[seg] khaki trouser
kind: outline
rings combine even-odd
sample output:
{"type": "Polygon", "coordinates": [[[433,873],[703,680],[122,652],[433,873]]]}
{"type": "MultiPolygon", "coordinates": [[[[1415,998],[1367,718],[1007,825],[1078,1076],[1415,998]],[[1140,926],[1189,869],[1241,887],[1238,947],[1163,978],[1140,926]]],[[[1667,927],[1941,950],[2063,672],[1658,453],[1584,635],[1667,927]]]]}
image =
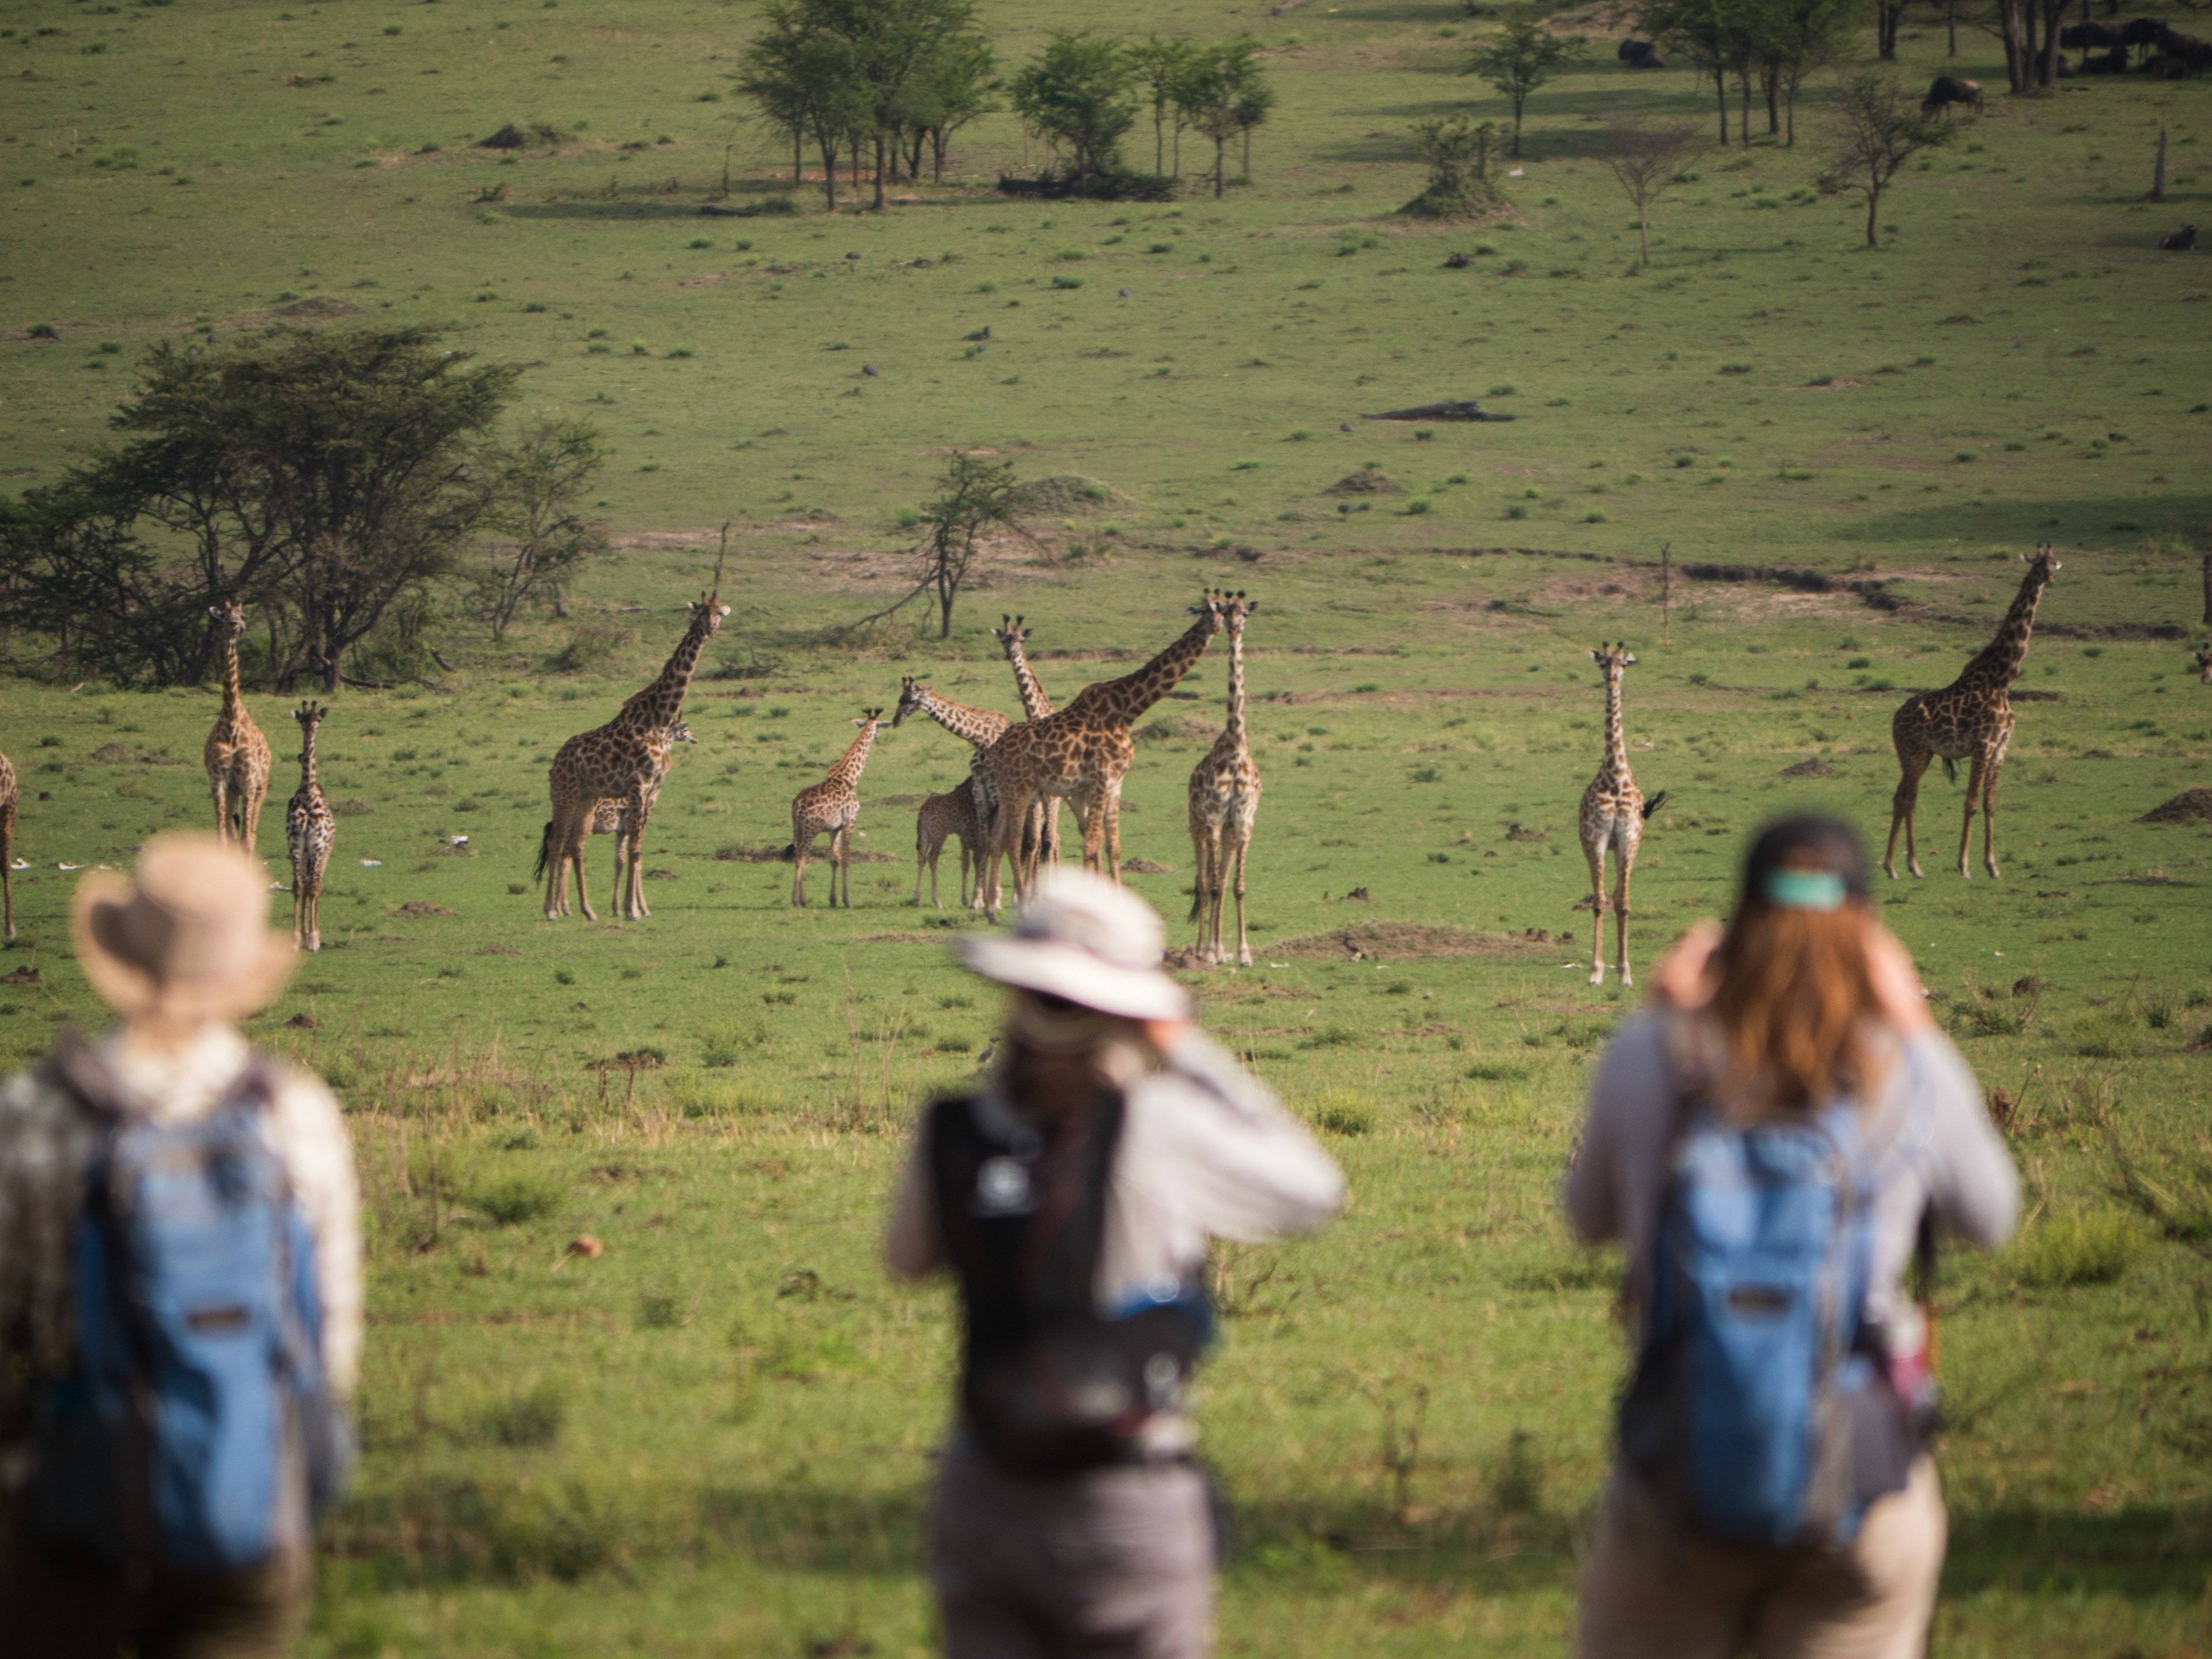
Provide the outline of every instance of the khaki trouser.
{"type": "Polygon", "coordinates": [[[931,1566],[949,1659],[1202,1659],[1210,1647],[1215,1538],[1206,1479],[1193,1465],[1179,1462],[1108,1468],[1064,1478],[1026,1479],[1006,1474],[957,1435],[944,1454],[932,1523],[931,1566]]]}
{"type": "Polygon", "coordinates": [[[1835,1552],[1773,1552],[1715,1545],[1685,1534],[1630,1478],[1617,1471],[1606,1498],[1582,1584],[1578,1659],[1729,1659],[1748,1653],[1759,1659],[1922,1659],[1946,1543],[1946,1519],[1933,1462],[1924,1456],[1915,1464],[1907,1487],[1873,1503],[1851,1547],[1835,1552]]]}
{"type": "Polygon", "coordinates": [[[0,1527],[0,1653],[18,1659],[289,1659],[307,1622],[312,1593],[313,1565],[304,1552],[287,1552],[260,1569],[223,1574],[157,1574],[149,1582],[134,1585],[120,1570],[81,1554],[50,1551],[20,1538],[10,1547],[0,1527]]]}

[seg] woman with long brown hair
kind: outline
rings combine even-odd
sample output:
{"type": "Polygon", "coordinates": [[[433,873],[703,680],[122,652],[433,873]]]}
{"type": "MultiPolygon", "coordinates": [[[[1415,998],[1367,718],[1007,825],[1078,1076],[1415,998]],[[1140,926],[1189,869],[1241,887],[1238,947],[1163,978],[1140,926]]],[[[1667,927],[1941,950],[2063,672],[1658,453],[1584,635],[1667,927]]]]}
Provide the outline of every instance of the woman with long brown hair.
{"type": "Polygon", "coordinates": [[[1653,1007],[1623,1027],[1601,1065],[1565,1191],[1569,1224],[1586,1243],[1625,1242],[1636,1372],[1621,1401],[1620,1450],[1584,1573],[1578,1643],[1581,1659],[1916,1659],[1923,1652],[1945,1544],[1943,1505],[1927,1448],[1929,1331],[1902,1285],[1916,1252],[1942,1230],[1991,1248],[2008,1236],[2018,1209],[2017,1178],[1970,1071],[1930,1018],[1911,959],[1870,907],[1864,850],[1844,823],[1799,817],[1770,825],[1750,848],[1734,917],[1693,927],[1660,968],[1653,1007]]]}

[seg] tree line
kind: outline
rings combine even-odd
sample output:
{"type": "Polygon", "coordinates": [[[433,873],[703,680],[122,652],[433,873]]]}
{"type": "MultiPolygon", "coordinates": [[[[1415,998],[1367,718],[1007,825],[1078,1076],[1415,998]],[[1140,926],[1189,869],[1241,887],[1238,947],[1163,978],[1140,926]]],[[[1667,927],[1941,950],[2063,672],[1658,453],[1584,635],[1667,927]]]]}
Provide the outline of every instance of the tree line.
{"type": "Polygon", "coordinates": [[[1250,175],[1250,133],[1269,118],[1275,100],[1249,41],[1209,46],[1180,37],[1110,38],[1089,32],[1054,33],[1035,60],[1005,77],[969,0],[771,0],[763,32],[745,50],[737,80],[767,124],[789,143],[794,185],[801,181],[810,146],[820,160],[825,208],[836,210],[841,162],[856,190],[866,170],[877,210],[902,175],[918,182],[927,151],[933,179],[941,178],[951,137],[981,116],[1010,105],[1074,191],[1089,194],[1124,176],[1121,144],[1149,106],[1155,136],[1154,177],[1180,177],[1182,134],[1193,130],[1214,144],[1210,177],[1218,195],[1225,185],[1228,145],[1242,138],[1244,174],[1250,175]]]}
{"type": "Polygon", "coordinates": [[[279,687],[414,678],[435,658],[426,636],[443,591],[501,635],[526,605],[544,601],[559,611],[572,572],[605,545],[603,532],[578,510],[602,458],[591,428],[546,420],[502,435],[496,424],[514,394],[520,366],[475,362],[424,328],[304,331],[223,349],[165,342],[147,355],[135,392],[109,420],[118,441],[55,483],[0,500],[0,628],[12,666],[140,687],[199,683],[214,665],[208,608],[235,599],[256,615],[248,645],[260,679],[279,687]]]}

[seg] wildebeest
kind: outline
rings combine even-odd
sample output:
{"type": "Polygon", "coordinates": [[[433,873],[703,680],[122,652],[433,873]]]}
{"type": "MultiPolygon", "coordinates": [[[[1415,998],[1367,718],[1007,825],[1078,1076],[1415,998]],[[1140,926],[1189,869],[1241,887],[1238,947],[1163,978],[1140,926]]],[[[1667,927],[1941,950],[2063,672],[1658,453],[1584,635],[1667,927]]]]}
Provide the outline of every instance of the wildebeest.
{"type": "Polygon", "coordinates": [[[2177,231],[2161,236],[2159,245],[2161,251],[2192,251],[2196,244],[2197,227],[2191,222],[2177,231]]]}
{"type": "Polygon", "coordinates": [[[2124,46],[2115,46],[2103,54],[2085,56],[2081,66],[2081,73],[2088,76],[2123,75],[2128,68],[2128,55],[2124,46]]]}
{"type": "Polygon", "coordinates": [[[2160,44],[2167,30],[2167,26],[2160,20],[2140,16],[2125,24],[2119,32],[2119,43],[2130,46],[2154,46],[2160,44]]]}
{"type": "Polygon", "coordinates": [[[2124,45],[2120,31],[2106,25],[2092,21],[2066,27],[2062,30],[2060,39],[2062,48],[2071,51],[2085,51],[2117,47],[2124,45]]]}
{"type": "Polygon", "coordinates": [[[1940,111],[1947,116],[1953,104],[1963,104],[1978,112],[1982,108],[1982,88],[1977,81],[1938,75],[1933,82],[1922,104],[1923,114],[1932,114],[1940,111]]]}
{"type": "Polygon", "coordinates": [[[1663,69],[1667,66],[1663,57],[1654,42],[1632,40],[1621,41],[1617,50],[1618,59],[1631,68],[1663,69]]]}

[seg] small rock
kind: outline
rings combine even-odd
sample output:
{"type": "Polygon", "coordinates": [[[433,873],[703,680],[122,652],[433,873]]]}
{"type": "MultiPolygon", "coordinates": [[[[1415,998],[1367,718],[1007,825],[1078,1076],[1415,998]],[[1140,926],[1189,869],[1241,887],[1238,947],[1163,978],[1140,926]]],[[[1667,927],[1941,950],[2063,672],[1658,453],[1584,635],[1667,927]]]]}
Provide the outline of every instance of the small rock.
{"type": "Polygon", "coordinates": [[[1340,422],[1340,430],[1347,433],[1352,432],[1353,428],[1351,422],[1340,422]]]}
{"type": "Polygon", "coordinates": [[[1119,289],[1119,297],[1126,299],[1132,296],[1132,289],[1127,287],[1123,287],[1119,289]]]}
{"type": "Polygon", "coordinates": [[[861,374],[866,377],[873,378],[878,377],[878,372],[872,364],[862,364],[861,374]]]}
{"type": "Polygon", "coordinates": [[[849,261],[858,261],[862,258],[862,255],[857,252],[848,252],[843,257],[849,261]]]}
{"type": "Polygon", "coordinates": [[[605,1248],[602,1241],[592,1235],[585,1234],[572,1239],[565,1248],[564,1255],[596,1260],[604,1255],[605,1248]]]}

